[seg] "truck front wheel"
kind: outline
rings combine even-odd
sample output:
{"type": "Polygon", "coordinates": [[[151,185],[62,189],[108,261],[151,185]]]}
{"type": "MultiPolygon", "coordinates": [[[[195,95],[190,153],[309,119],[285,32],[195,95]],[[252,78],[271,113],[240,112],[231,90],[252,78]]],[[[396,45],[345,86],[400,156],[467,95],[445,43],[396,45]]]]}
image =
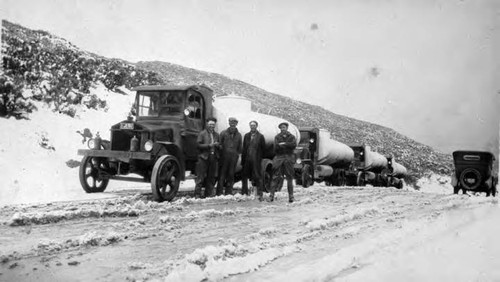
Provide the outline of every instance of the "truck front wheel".
{"type": "Polygon", "coordinates": [[[100,158],[88,156],[85,156],[82,160],[79,171],[79,178],[83,189],[88,193],[94,193],[103,192],[106,188],[109,182],[109,179],[102,178],[100,175],[100,169],[107,169],[107,160],[100,158]]]}
{"type": "Polygon", "coordinates": [[[180,166],[178,160],[174,156],[168,155],[164,155],[159,158],[155,163],[152,173],[151,180],[151,185],[153,197],[154,200],[159,202],[166,201],[170,201],[174,199],[178,191],[180,184],[180,166]]]}

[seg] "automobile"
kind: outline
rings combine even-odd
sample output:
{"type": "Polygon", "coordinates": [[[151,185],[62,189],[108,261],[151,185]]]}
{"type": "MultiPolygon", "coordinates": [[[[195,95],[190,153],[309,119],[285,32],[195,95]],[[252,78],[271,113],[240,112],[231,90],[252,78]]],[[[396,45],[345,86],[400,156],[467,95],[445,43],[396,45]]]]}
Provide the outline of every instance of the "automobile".
{"type": "Polygon", "coordinates": [[[497,186],[498,178],[493,173],[493,165],[495,158],[492,153],[485,151],[476,151],[461,150],[452,152],[455,170],[452,176],[451,184],[453,187],[454,194],[458,194],[461,189],[464,195],[468,191],[475,192],[485,192],[487,196],[496,196],[497,192],[497,186]]]}

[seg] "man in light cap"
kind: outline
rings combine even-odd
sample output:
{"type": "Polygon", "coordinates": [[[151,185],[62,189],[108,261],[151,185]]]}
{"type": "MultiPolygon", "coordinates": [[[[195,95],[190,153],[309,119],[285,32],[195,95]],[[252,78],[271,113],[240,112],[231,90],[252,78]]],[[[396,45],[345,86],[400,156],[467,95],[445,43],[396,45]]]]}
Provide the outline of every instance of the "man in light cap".
{"type": "Polygon", "coordinates": [[[279,185],[280,179],[284,174],[286,178],[290,204],[294,201],[293,190],[294,162],[295,161],[294,150],[296,146],[296,138],[288,130],[289,123],[283,122],[278,125],[281,132],[275,136],[274,143],[274,148],[275,156],[273,160],[273,174],[271,186],[270,201],[274,201],[274,194],[279,185]]]}
{"type": "Polygon", "coordinates": [[[250,178],[257,186],[257,193],[259,201],[263,201],[263,182],[261,170],[261,163],[263,154],[265,150],[265,138],[257,129],[258,125],[258,121],[250,121],[249,125],[250,127],[250,132],[246,133],[243,139],[242,164],[242,194],[248,195],[248,179],[250,178]]]}
{"type": "Polygon", "coordinates": [[[237,128],[238,120],[231,116],[228,120],[229,126],[227,129],[222,131],[220,135],[220,141],[222,148],[221,163],[220,167],[219,180],[217,186],[217,195],[222,195],[223,193],[227,195],[232,195],[232,191],[234,183],[234,176],[237,163],[240,154],[242,150],[242,137],[237,128]],[[223,192],[223,187],[226,189],[223,192]]]}
{"type": "Polygon", "coordinates": [[[199,153],[196,168],[195,198],[199,198],[202,197],[201,192],[203,185],[205,188],[205,193],[204,197],[213,197],[213,188],[215,181],[216,170],[218,165],[219,151],[220,147],[219,140],[219,134],[215,131],[215,127],[217,120],[210,116],[207,120],[206,128],[198,134],[197,140],[199,153]]]}

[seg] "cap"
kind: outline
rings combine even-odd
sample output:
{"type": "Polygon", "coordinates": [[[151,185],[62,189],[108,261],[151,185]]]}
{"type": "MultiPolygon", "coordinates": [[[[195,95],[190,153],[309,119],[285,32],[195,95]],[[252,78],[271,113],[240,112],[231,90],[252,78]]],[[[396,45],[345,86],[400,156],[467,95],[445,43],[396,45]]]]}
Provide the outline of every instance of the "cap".
{"type": "Polygon", "coordinates": [[[285,125],[288,129],[289,125],[287,122],[283,122],[279,124],[278,127],[278,128],[282,126],[283,125],[285,125]]]}
{"type": "Polygon", "coordinates": [[[233,121],[238,122],[238,120],[234,117],[229,117],[228,121],[231,122],[233,121]]]}

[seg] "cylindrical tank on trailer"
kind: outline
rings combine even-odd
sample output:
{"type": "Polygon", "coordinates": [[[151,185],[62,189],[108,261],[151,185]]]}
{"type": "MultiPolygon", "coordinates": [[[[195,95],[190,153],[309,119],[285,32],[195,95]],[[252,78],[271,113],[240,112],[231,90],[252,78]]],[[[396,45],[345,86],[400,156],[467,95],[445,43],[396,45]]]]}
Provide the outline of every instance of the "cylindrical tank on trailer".
{"type": "Polygon", "coordinates": [[[393,160],[392,159],[393,175],[395,177],[402,178],[406,176],[407,174],[407,169],[402,165],[398,163],[393,160]]]}
{"type": "Polygon", "coordinates": [[[372,152],[370,147],[366,145],[365,154],[365,165],[364,169],[367,170],[380,170],[387,167],[388,163],[386,157],[379,153],[373,151],[372,152]]]}
{"type": "Polygon", "coordinates": [[[250,131],[249,122],[253,120],[258,121],[258,131],[265,137],[266,149],[263,158],[272,158],[274,155],[273,151],[274,139],[276,135],[281,132],[278,126],[281,122],[286,122],[289,124],[288,131],[296,137],[297,145],[300,139],[300,133],[297,127],[288,121],[281,118],[251,111],[251,101],[248,99],[243,97],[230,95],[231,96],[224,96],[216,97],[214,103],[214,115],[217,119],[216,130],[219,133],[228,128],[228,117],[234,117],[238,119],[238,123],[237,127],[243,138],[246,133],[250,131]]]}
{"type": "Polygon", "coordinates": [[[320,129],[319,132],[318,157],[318,165],[329,165],[333,166],[337,165],[348,164],[354,159],[354,152],[351,147],[347,145],[332,139],[329,131],[324,129],[320,129]]]}

